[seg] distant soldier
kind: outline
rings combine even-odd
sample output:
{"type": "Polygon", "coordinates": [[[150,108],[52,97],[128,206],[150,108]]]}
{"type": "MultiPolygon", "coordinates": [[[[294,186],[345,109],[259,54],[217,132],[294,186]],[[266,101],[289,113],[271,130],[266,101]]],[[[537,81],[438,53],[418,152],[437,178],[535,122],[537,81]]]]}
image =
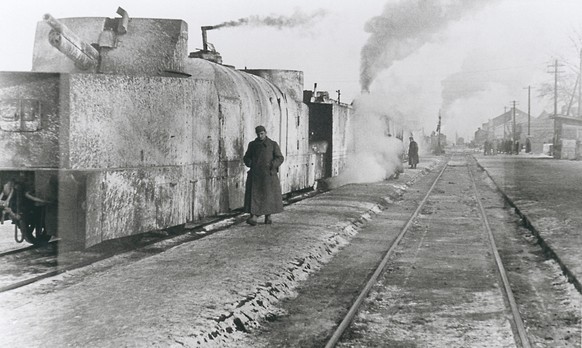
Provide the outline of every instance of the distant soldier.
{"type": "Polygon", "coordinates": [[[410,168],[416,168],[416,167],[419,162],[418,147],[418,145],[414,140],[412,136],[408,139],[410,140],[409,146],[408,157],[410,168]]]}
{"type": "Polygon", "coordinates": [[[251,225],[257,225],[257,220],[258,216],[265,215],[265,224],[272,224],[271,215],[283,211],[282,196],[280,183],[278,175],[278,169],[283,162],[284,158],[278,144],[274,141],[268,138],[265,127],[258,125],[255,129],[257,138],[248,144],[248,148],[243,159],[246,166],[250,168],[247,175],[245,190],[245,194],[244,211],[250,213],[247,223],[251,225]]]}
{"type": "Polygon", "coordinates": [[[512,154],[513,152],[513,144],[512,140],[508,139],[507,141],[506,139],[506,154],[512,154]]]}
{"type": "Polygon", "coordinates": [[[515,141],[514,150],[515,148],[515,154],[517,155],[519,154],[521,149],[519,141],[515,141]]]}

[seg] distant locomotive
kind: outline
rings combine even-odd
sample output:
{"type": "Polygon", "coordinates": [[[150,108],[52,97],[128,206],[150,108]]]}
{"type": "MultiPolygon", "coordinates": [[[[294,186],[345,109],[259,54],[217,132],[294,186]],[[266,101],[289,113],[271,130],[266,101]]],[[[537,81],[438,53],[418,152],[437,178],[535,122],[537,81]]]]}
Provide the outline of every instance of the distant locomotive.
{"type": "Polygon", "coordinates": [[[48,15],[37,25],[32,72],[0,72],[0,180],[3,190],[0,200],[0,218],[13,221],[29,243],[44,243],[53,235],[81,247],[88,247],[109,240],[184,224],[243,207],[245,170],[242,158],[246,146],[254,137],[254,126],[262,124],[280,145],[285,161],[279,172],[284,193],[312,187],[318,179],[336,174],[344,164],[348,153],[351,107],[325,98],[325,94],[303,91],[303,72],[287,70],[239,70],[223,65],[217,52],[207,49],[205,26],[203,32],[204,49],[187,55],[188,25],[182,20],[131,18],[119,8],[120,18],[69,18],[57,20],[48,15]]]}

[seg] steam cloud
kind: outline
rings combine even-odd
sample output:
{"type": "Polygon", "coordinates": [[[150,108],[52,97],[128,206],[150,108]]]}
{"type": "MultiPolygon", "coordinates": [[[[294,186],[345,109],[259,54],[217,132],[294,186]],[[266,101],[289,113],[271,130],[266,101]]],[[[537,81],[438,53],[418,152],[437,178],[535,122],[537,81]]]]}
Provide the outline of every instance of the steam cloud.
{"type": "Polygon", "coordinates": [[[442,108],[446,111],[452,106],[455,101],[462,99],[468,99],[473,96],[489,90],[488,82],[477,79],[468,79],[463,72],[457,72],[457,73],[450,75],[442,81],[442,95],[443,103],[442,108]]]}
{"type": "MultiPolygon", "coordinates": [[[[459,71],[450,75],[442,81],[442,87],[443,107],[447,108],[457,100],[469,98],[477,94],[488,91],[495,85],[502,85],[512,89],[520,90],[523,86],[524,82],[531,78],[531,72],[525,64],[520,55],[515,55],[515,50],[504,49],[502,45],[500,49],[479,47],[468,53],[463,62],[459,71]],[[503,51],[504,64],[507,64],[503,67],[491,68],[491,62],[497,61],[499,56],[499,51],[503,51]]],[[[520,49],[521,53],[525,49],[520,49]]]]}
{"type": "MultiPolygon", "coordinates": [[[[363,183],[376,182],[388,179],[398,167],[402,167],[402,156],[405,150],[403,142],[397,137],[399,129],[390,129],[394,124],[394,116],[388,116],[384,109],[383,99],[371,94],[363,94],[354,101],[354,119],[351,128],[354,154],[349,156],[346,166],[339,175],[328,180],[328,184],[332,189],[349,183],[363,183]],[[387,133],[393,134],[390,138],[387,133]]],[[[409,134],[402,134],[407,138],[409,134]]]]}
{"type": "Polygon", "coordinates": [[[328,12],[326,10],[320,9],[308,15],[297,8],[291,16],[265,16],[267,17],[253,15],[245,18],[241,18],[233,21],[229,21],[213,26],[214,29],[226,27],[231,27],[248,25],[253,26],[266,26],[275,27],[279,29],[310,25],[314,23],[318,18],[326,16],[328,12]]]}
{"type": "Polygon", "coordinates": [[[372,35],[361,50],[360,84],[363,91],[368,91],[371,84],[380,72],[391,67],[393,63],[408,56],[434,38],[435,34],[445,28],[449,22],[459,19],[469,11],[476,8],[486,2],[478,0],[403,0],[397,3],[387,3],[381,16],[374,17],[367,22],[364,29],[372,35]]]}

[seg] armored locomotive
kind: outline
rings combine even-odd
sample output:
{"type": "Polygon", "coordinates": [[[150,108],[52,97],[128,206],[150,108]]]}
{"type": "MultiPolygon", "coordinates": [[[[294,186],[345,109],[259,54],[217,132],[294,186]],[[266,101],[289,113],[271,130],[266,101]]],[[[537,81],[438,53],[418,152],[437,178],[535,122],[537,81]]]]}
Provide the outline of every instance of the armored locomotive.
{"type": "Polygon", "coordinates": [[[265,125],[271,138],[279,143],[285,159],[280,175],[283,192],[287,193],[311,187],[321,178],[338,172],[347,157],[351,107],[303,90],[303,72],[287,70],[240,70],[221,64],[220,56],[204,42],[204,50],[187,54],[188,28],[183,20],[131,18],[120,8],[118,18],[91,17],[56,19],[48,15],[37,26],[33,55],[32,72],[0,72],[0,180],[3,190],[0,200],[0,217],[16,226],[29,243],[43,243],[55,235],[71,244],[87,247],[109,240],[180,225],[243,207],[245,170],[242,159],[246,145],[255,137],[254,126],[265,125]]]}

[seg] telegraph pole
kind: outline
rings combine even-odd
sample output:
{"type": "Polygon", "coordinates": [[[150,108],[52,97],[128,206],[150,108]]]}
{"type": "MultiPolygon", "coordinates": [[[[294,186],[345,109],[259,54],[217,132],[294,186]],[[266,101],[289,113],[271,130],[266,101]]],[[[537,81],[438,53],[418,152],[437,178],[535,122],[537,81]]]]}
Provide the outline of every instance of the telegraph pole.
{"type": "MultiPolygon", "coordinates": [[[[553,114],[554,119],[557,117],[557,104],[558,96],[557,87],[558,75],[559,71],[558,70],[559,66],[563,66],[562,65],[558,65],[558,60],[556,59],[554,64],[553,67],[554,70],[549,72],[554,73],[554,116],[553,114]]],[[[558,153],[562,150],[557,150],[560,148],[559,141],[560,141],[556,127],[556,123],[554,120],[554,125],[553,144],[554,144],[553,151],[553,156],[556,156],[556,153],[558,153]]],[[[552,66],[547,66],[550,67],[552,66]]]]}
{"type": "Polygon", "coordinates": [[[507,118],[505,114],[507,113],[507,106],[504,106],[503,122],[503,133],[504,131],[503,139],[505,142],[507,135],[507,118]]]}
{"type": "Polygon", "coordinates": [[[557,116],[557,103],[558,95],[557,91],[558,75],[558,61],[556,58],[555,62],[554,71],[555,78],[554,99],[554,116],[557,116]]]}
{"type": "Polygon", "coordinates": [[[576,94],[576,91],[578,88],[580,77],[580,75],[578,75],[575,83],[568,107],[565,115],[568,116],[570,115],[570,111],[576,94]]]}
{"type": "Polygon", "coordinates": [[[437,155],[440,155],[441,153],[441,145],[440,141],[441,137],[441,112],[439,108],[438,124],[437,127],[437,155]]]}
{"type": "Polygon", "coordinates": [[[531,152],[530,125],[531,111],[530,113],[531,105],[531,86],[528,86],[528,134],[526,142],[526,152],[529,153],[531,152]]]}
{"type": "Polygon", "coordinates": [[[553,66],[547,66],[554,68],[552,69],[554,70],[549,72],[554,74],[554,117],[556,117],[558,113],[557,107],[558,99],[558,74],[562,72],[558,70],[560,66],[561,67],[564,65],[558,64],[558,60],[556,59],[553,66]]]}
{"type": "Polygon", "coordinates": [[[580,82],[578,86],[578,114],[577,112],[578,117],[582,117],[582,47],[580,50],[580,59],[579,78],[580,82]]]}
{"type": "Polygon", "coordinates": [[[515,143],[516,139],[516,124],[515,111],[516,100],[512,101],[513,106],[512,107],[512,121],[513,119],[512,126],[512,139],[515,143]]]}
{"type": "Polygon", "coordinates": [[[531,102],[530,104],[531,98],[531,86],[528,86],[528,134],[527,134],[529,138],[530,134],[530,119],[531,117],[530,110],[531,102]]]}
{"type": "Polygon", "coordinates": [[[512,104],[513,128],[512,126],[512,143],[516,154],[519,154],[519,149],[517,146],[518,143],[516,137],[516,108],[517,100],[516,102],[515,100],[511,102],[512,104]]]}

